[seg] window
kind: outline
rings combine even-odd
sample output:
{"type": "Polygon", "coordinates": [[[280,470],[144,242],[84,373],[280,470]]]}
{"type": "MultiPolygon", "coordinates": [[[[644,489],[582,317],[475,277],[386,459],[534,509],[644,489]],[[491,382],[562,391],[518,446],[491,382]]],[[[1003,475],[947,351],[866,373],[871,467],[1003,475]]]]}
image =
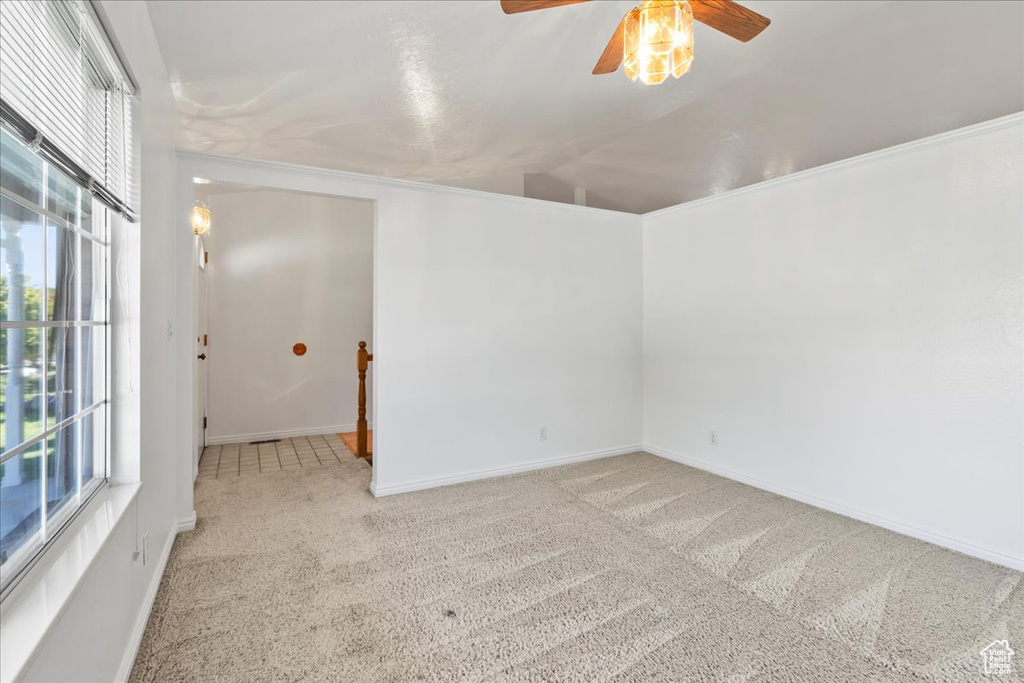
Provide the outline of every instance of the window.
{"type": "Polygon", "coordinates": [[[137,176],[133,126],[134,90],[89,3],[82,0],[4,0],[0,5],[0,60],[4,64],[0,88],[0,426],[0,593],[5,597],[46,546],[107,481],[109,457],[110,385],[110,235],[134,219],[137,176]]]}
{"type": "Polygon", "coordinates": [[[107,446],[108,246],[109,210],[64,174],[48,164],[7,133],[0,130],[0,347],[0,554],[2,582],[5,587],[107,477],[107,446]]]}

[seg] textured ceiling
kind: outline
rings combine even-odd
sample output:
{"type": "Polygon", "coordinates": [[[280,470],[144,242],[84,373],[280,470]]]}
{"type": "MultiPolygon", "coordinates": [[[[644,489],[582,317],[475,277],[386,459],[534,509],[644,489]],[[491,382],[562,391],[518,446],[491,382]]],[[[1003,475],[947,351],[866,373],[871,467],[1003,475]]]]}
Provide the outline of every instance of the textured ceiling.
{"type": "Polygon", "coordinates": [[[773,19],[763,34],[746,45],[698,24],[692,73],[655,87],[632,83],[621,73],[597,77],[589,72],[620,18],[635,2],[611,0],[512,16],[502,14],[497,0],[442,2],[194,2],[149,0],[150,12],[177,97],[183,131],[180,145],[186,149],[410,179],[522,193],[523,177],[587,189],[588,204],[639,212],[665,207],[1024,109],[1024,2],[769,2],[752,0],[743,3],[773,19]]]}

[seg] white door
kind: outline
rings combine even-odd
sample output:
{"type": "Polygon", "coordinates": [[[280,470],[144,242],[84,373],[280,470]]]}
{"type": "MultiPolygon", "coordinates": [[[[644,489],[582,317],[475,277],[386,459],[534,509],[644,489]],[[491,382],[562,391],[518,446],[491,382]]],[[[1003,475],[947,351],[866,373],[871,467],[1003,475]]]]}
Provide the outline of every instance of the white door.
{"type": "Polygon", "coordinates": [[[195,307],[196,317],[194,328],[196,335],[194,343],[195,349],[195,389],[194,404],[195,408],[194,423],[195,434],[194,439],[195,448],[193,473],[198,472],[198,463],[206,443],[207,416],[208,374],[207,368],[209,349],[208,322],[208,283],[207,274],[208,256],[201,238],[196,240],[196,303],[195,307]]]}

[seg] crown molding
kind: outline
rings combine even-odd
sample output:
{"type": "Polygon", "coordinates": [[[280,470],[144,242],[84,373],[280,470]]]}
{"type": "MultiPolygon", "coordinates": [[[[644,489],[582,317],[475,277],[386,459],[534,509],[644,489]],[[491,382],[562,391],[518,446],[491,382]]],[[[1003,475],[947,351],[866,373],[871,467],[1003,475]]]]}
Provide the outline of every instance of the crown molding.
{"type": "MultiPolygon", "coordinates": [[[[636,216],[645,220],[702,204],[734,197],[741,194],[772,188],[782,184],[908,152],[914,150],[1024,124],[1024,111],[1016,113],[832,162],[768,180],[642,214],[569,204],[519,196],[441,185],[429,182],[408,180],[281,162],[205,153],[181,149],[176,150],[179,159],[205,163],[215,163],[277,171],[287,173],[319,176],[341,181],[355,182],[388,188],[493,199],[560,208],[567,211],[636,216]]],[[[282,186],[281,190],[292,190],[282,186]]]]}
{"type": "MultiPolygon", "coordinates": [[[[547,207],[557,207],[567,211],[596,213],[605,215],[624,216],[633,216],[640,220],[641,214],[570,204],[514,195],[441,185],[427,182],[408,180],[281,162],[261,160],[242,157],[208,154],[178,148],[176,153],[179,160],[255,168],[291,174],[325,177],[336,181],[361,183],[380,187],[413,191],[494,199],[547,207]]],[[[212,182],[233,182],[212,177],[212,182]]],[[[268,187],[262,189],[280,189],[294,191],[290,188],[268,187]]]]}

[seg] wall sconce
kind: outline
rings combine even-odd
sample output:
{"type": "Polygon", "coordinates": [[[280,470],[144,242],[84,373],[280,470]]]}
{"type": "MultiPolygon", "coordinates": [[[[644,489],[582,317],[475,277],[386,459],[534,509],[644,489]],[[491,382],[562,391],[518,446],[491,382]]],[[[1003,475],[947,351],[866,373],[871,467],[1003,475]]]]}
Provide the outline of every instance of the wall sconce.
{"type": "Polygon", "coordinates": [[[211,227],[211,213],[209,209],[203,202],[197,201],[193,207],[192,218],[192,225],[194,234],[202,237],[209,235],[211,227]]]}

